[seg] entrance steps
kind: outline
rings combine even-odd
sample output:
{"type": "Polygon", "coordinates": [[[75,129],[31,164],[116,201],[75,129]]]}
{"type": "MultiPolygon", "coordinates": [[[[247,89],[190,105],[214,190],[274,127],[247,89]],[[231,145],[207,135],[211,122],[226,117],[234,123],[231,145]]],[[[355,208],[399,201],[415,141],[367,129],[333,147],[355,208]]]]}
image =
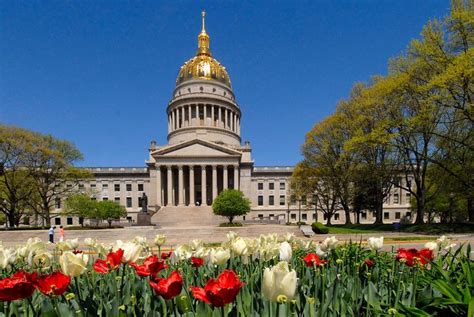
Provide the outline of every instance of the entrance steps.
{"type": "Polygon", "coordinates": [[[227,218],[214,215],[211,206],[185,206],[181,207],[173,206],[161,207],[151,218],[151,222],[163,228],[170,227],[176,228],[183,227],[217,226],[221,223],[226,222],[227,218]]]}

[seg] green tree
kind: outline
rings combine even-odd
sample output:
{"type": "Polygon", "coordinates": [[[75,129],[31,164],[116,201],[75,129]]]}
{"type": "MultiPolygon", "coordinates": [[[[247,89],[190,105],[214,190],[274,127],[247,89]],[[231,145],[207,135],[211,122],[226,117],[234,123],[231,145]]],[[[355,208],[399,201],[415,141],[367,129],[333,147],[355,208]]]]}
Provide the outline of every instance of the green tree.
{"type": "Polygon", "coordinates": [[[106,221],[109,225],[110,228],[112,224],[113,220],[118,220],[123,217],[126,217],[127,213],[125,207],[120,205],[119,204],[112,201],[99,201],[101,202],[97,202],[97,214],[95,218],[101,220],[106,221]]]}
{"type": "Polygon", "coordinates": [[[50,135],[42,135],[33,146],[34,152],[32,156],[29,168],[33,179],[35,197],[29,201],[29,206],[42,220],[45,225],[50,226],[50,221],[53,217],[50,212],[54,205],[56,198],[63,199],[78,191],[79,183],[92,175],[87,170],[74,167],[75,162],[82,160],[82,154],[73,144],[67,141],[56,139],[50,135]]]}
{"type": "Polygon", "coordinates": [[[91,199],[89,195],[80,193],[82,194],[74,194],[69,196],[65,201],[65,207],[63,211],[64,214],[77,216],[82,218],[86,218],[88,219],[93,218],[97,215],[98,211],[97,201],[91,199]]]}
{"type": "Polygon", "coordinates": [[[233,189],[228,189],[223,191],[217,196],[212,205],[212,207],[214,214],[226,217],[228,218],[230,224],[232,224],[235,217],[245,215],[250,211],[250,202],[244,195],[241,191],[233,189]]]}

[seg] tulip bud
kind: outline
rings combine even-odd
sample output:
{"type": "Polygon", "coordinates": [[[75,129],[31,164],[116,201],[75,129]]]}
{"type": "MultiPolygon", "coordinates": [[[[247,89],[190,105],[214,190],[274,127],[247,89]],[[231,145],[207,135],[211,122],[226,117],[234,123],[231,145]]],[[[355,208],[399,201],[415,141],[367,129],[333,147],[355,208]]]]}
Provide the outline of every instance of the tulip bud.
{"type": "Polygon", "coordinates": [[[211,263],[218,265],[222,265],[226,263],[230,258],[230,250],[221,248],[211,249],[210,255],[211,263]]]}
{"type": "Polygon", "coordinates": [[[382,237],[379,238],[371,237],[368,240],[368,245],[370,249],[375,250],[380,250],[383,246],[383,244],[384,238],[382,237]]]}
{"type": "Polygon", "coordinates": [[[292,250],[291,245],[287,242],[285,241],[280,244],[279,252],[280,254],[280,261],[284,261],[288,262],[291,261],[292,255],[292,250]]]}

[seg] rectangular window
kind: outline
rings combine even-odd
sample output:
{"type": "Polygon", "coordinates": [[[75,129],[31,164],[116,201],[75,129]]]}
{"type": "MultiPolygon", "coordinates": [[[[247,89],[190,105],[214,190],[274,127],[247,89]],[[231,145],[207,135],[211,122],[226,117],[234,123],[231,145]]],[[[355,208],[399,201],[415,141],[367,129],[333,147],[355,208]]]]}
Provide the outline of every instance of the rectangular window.
{"type": "Polygon", "coordinates": [[[115,203],[120,204],[120,197],[115,197],[114,200],[115,203]]]}
{"type": "Polygon", "coordinates": [[[285,204],[285,195],[280,195],[280,206],[284,206],[285,204]]]}
{"type": "Polygon", "coordinates": [[[96,184],[90,184],[90,188],[93,189],[97,188],[96,187],[96,184]]]}
{"type": "Polygon", "coordinates": [[[138,184],[138,191],[143,191],[144,189],[144,185],[142,184],[138,184]]]}
{"type": "Polygon", "coordinates": [[[55,225],[61,225],[61,218],[55,218],[55,225]]]}
{"type": "Polygon", "coordinates": [[[71,217],[67,217],[67,225],[72,225],[73,223],[73,218],[71,217]]]}
{"type": "Polygon", "coordinates": [[[336,221],[339,220],[339,213],[335,213],[334,216],[334,218],[336,221]]]}
{"type": "Polygon", "coordinates": [[[269,218],[272,219],[274,218],[274,214],[269,214],[269,218]]]}
{"type": "Polygon", "coordinates": [[[108,201],[108,197],[103,197],[102,200],[104,201],[108,201]]]}
{"type": "Polygon", "coordinates": [[[306,221],[307,219],[307,214],[305,213],[303,214],[302,215],[302,220],[306,221]]]}
{"type": "Polygon", "coordinates": [[[102,189],[108,189],[108,184],[107,183],[103,183],[102,185],[102,189]]]}
{"type": "Polygon", "coordinates": [[[280,182],[280,190],[285,190],[285,183],[284,182],[280,182]]]}
{"type": "Polygon", "coordinates": [[[258,197],[258,206],[263,206],[263,197],[264,196],[260,195],[258,197]]]}
{"type": "Polygon", "coordinates": [[[56,209],[60,209],[61,207],[61,199],[59,198],[55,198],[55,205],[56,209]]]}
{"type": "Polygon", "coordinates": [[[263,218],[263,214],[258,214],[258,218],[262,219],[263,218]]]}
{"type": "Polygon", "coordinates": [[[312,220],[316,220],[316,213],[313,213],[312,216],[312,220]]]}
{"type": "Polygon", "coordinates": [[[367,219],[367,213],[366,212],[362,212],[361,214],[361,218],[363,219],[367,219]]]}
{"type": "Polygon", "coordinates": [[[384,219],[389,219],[389,212],[384,212],[384,219]]]}
{"type": "Polygon", "coordinates": [[[94,196],[92,197],[91,198],[92,201],[96,201],[98,199],[94,196]]]}
{"type": "Polygon", "coordinates": [[[126,191],[132,191],[132,184],[126,184],[126,191]]]}
{"type": "Polygon", "coordinates": [[[327,214],[324,214],[323,216],[323,220],[327,220],[327,214]]]}
{"type": "Polygon", "coordinates": [[[410,203],[411,197],[411,192],[410,194],[409,192],[405,194],[406,203],[410,203]]]}
{"type": "Polygon", "coordinates": [[[263,183],[258,183],[258,190],[263,190],[263,183]]]}
{"type": "Polygon", "coordinates": [[[79,189],[82,189],[80,190],[84,189],[84,184],[82,183],[79,184],[79,189]]]}
{"type": "Polygon", "coordinates": [[[114,184],[114,189],[116,192],[120,191],[120,184],[114,184]]]}
{"type": "Polygon", "coordinates": [[[142,197],[138,197],[138,207],[140,207],[141,209],[142,205],[142,197]]]}
{"type": "Polygon", "coordinates": [[[396,212],[395,215],[395,219],[400,219],[401,217],[401,213],[400,212],[396,212]]]}
{"type": "Polygon", "coordinates": [[[275,196],[271,195],[269,197],[269,205],[272,206],[274,205],[274,197],[275,196]]]}
{"type": "Polygon", "coordinates": [[[294,220],[296,220],[296,214],[292,213],[291,215],[291,219],[294,220]]]}
{"type": "Polygon", "coordinates": [[[272,182],[273,183],[269,183],[269,190],[274,190],[274,183],[272,182]]]}
{"type": "Polygon", "coordinates": [[[406,215],[407,218],[411,218],[411,212],[407,212],[406,215]]]}
{"type": "Polygon", "coordinates": [[[397,193],[396,195],[395,193],[393,199],[394,203],[394,204],[398,204],[399,202],[399,194],[397,193]]]}
{"type": "Polygon", "coordinates": [[[132,199],[131,197],[127,197],[126,200],[126,206],[127,208],[131,208],[132,206],[132,199]]]}
{"type": "Polygon", "coordinates": [[[131,216],[127,216],[126,218],[128,222],[132,222],[132,217],[131,216]]]}

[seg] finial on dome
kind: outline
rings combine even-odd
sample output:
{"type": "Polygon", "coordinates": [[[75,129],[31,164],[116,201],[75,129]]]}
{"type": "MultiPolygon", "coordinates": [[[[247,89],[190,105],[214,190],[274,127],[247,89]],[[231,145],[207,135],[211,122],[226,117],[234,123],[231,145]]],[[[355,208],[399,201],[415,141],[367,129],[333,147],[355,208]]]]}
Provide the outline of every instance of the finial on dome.
{"type": "Polygon", "coordinates": [[[203,9],[202,14],[202,33],[206,33],[205,28],[205,17],[206,13],[203,9]]]}
{"type": "Polygon", "coordinates": [[[210,40],[209,36],[206,32],[205,27],[205,15],[206,15],[205,11],[202,11],[202,30],[200,34],[198,36],[198,48],[197,55],[206,55],[211,56],[210,47],[210,40]]]}

